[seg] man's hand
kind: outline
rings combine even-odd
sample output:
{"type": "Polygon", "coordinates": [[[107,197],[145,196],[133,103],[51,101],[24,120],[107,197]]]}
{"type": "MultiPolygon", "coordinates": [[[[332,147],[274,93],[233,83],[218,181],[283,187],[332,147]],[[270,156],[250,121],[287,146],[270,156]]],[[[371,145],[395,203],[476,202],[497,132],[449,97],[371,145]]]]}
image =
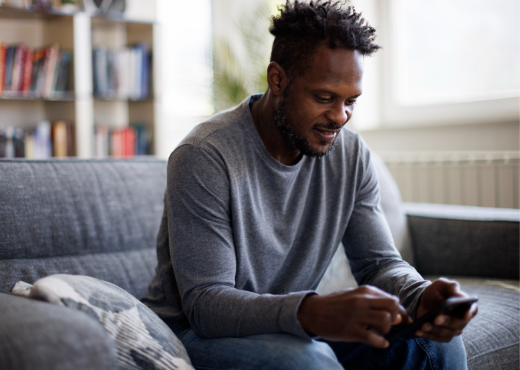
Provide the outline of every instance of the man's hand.
{"type": "MultiPolygon", "coordinates": [[[[433,324],[425,323],[420,330],[416,332],[417,336],[441,342],[450,342],[454,336],[460,335],[463,329],[477,313],[478,308],[475,302],[465,314],[463,318],[457,318],[442,314],[436,317],[433,324]]],[[[450,297],[467,297],[467,295],[460,290],[459,284],[455,281],[441,278],[430,285],[423,291],[417,311],[417,319],[450,297]]]]}
{"type": "Polygon", "coordinates": [[[389,332],[391,326],[404,322],[410,322],[407,313],[399,303],[399,299],[377,288],[370,286],[362,286],[355,289],[343,291],[324,296],[314,295],[307,296],[300,305],[297,315],[299,321],[305,330],[323,338],[335,341],[351,341],[362,342],[380,348],[385,348],[389,346],[388,341],[384,339],[383,335],[389,332]]]}

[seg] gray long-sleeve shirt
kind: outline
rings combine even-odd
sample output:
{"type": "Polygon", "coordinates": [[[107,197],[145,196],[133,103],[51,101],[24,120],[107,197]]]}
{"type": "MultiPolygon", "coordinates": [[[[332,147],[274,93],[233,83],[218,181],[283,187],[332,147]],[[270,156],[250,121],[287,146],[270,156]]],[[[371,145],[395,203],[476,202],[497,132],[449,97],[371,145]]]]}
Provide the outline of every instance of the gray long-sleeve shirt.
{"type": "Polygon", "coordinates": [[[157,241],[158,266],[157,273],[143,301],[173,329],[190,325],[201,337],[244,336],[265,333],[285,332],[307,337],[296,317],[297,309],[303,298],[317,287],[339,244],[343,242],[357,284],[370,284],[397,295],[409,311],[414,311],[419,296],[426,284],[419,274],[400,257],[380,209],[377,177],[370,161],[370,152],[357,134],[344,128],[339,135],[337,148],[322,160],[305,156],[294,166],[283,165],[270,156],[257,133],[247,99],[237,107],[219,114],[196,127],[173,152],[169,160],[164,214],[157,241]]]}

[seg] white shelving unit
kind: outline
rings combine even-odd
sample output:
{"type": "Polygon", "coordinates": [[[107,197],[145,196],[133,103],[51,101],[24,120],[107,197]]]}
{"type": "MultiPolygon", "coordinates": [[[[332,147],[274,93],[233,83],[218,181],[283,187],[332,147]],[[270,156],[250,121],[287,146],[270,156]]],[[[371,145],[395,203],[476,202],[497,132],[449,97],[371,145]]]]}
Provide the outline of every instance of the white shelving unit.
{"type": "Polygon", "coordinates": [[[40,98],[36,99],[15,97],[0,95],[0,127],[15,126],[25,128],[33,127],[42,120],[66,120],[74,123],[76,135],[75,139],[77,156],[81,158],[89,158],[93,156],[93,139],[94,125],[100,123],[112,128],[122,128],[133,122],[144,122],[149,125],[152,136],[152,155],[155,151],[154,138],[158,135],[156,131],[160,124],[161,95],[159,79],[161,75],[159,65],[159,37],[160,27],[156,22],[135,20],[123,18],[109,18],[90,14],[85,11],[78,11],[72,14],[32,11],[0,6],[0,41],[9,44],[23,43],[32,48],[37,48],[56,42],[64,49],[73,51],[72,71],[69,84],[71,93],[55,99],[40,98]],[[134,44],[143,41],[147,43],[152,55],[149,97],[141,101],[102,99],[94,96],[93,87],[92,50],[98,46],[116,48],[134,44]]]}

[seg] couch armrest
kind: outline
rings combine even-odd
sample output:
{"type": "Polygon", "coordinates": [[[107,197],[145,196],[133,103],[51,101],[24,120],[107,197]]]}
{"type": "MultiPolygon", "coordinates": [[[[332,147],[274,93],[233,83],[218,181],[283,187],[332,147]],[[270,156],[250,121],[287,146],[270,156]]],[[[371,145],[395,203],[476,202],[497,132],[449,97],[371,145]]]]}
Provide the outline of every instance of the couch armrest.
{"type": "Polygon", "coordinates": [[[0,293],[0,359],[0,369],[7,370],[49,369],[66,370],[105,370],[117,368],[116,353],[115,347],[108,334],[99,323],[82,312],[9,294],[0,293]]]}
{"type": "Polygon", "coordinates": [[[509,279],[519,279],[519,239],[520,211],[515,209],[506,209],[415,203],[404,203],[410,230],[415,258],[415,266],[422,275],[451,275],[509,279]]]}

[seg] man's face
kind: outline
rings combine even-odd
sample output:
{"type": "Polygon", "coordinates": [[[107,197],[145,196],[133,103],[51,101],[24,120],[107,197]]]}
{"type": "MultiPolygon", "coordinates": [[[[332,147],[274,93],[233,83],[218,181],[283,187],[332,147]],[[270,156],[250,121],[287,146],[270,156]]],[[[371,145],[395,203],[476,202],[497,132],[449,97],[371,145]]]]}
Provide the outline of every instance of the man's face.
{"type": "Polygon", "coordinates": [[[280,103],[275,111],[274,118],[277,125],[281,131],[290,141],[293,147],[305,155],[321,157],[329,154],[336,144],[336,139],[341,129],[352,116],[353,106],[362,91],[363,57],[358,51],[339,49],[332,49],[321,46],[313,57],[308,67],[304,73],[297,76],[285,90],[280,103]]]}

